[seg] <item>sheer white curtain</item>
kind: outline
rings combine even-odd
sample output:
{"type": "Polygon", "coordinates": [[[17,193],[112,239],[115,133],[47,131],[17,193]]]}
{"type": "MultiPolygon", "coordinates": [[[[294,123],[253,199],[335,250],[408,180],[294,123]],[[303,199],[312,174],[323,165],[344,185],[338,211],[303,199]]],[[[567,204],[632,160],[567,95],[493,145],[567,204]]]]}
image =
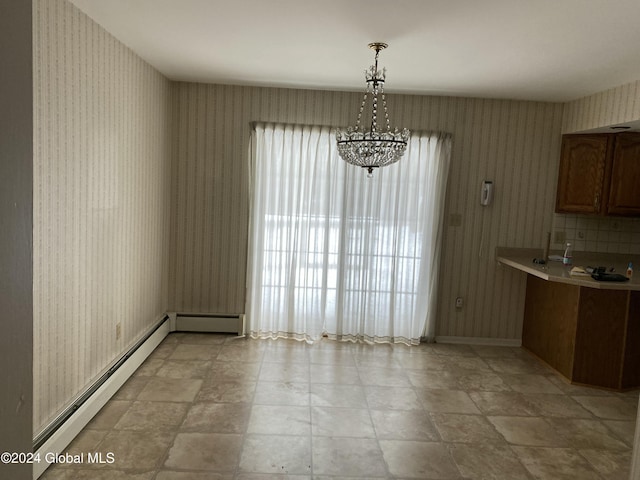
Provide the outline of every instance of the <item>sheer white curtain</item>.
{"type": "Polygon", "coordinates": [[[248,285],[246,314],[249,333],[254,337],[286,337],[315,341],[325,334],[332,338],[381,342],[419,343],[421,337],[433,338],[435,326],[435,305],[443,219],[442,215],[452,139],[448,134],[413,133],[405,155],[397,165],[375,170],[373,179],[367,178],[366,171],[346,164],[338,155],[333,130],[328,127],[270,124],[256,124],[252,136],[252,191],[247,279],[248,285]]]}

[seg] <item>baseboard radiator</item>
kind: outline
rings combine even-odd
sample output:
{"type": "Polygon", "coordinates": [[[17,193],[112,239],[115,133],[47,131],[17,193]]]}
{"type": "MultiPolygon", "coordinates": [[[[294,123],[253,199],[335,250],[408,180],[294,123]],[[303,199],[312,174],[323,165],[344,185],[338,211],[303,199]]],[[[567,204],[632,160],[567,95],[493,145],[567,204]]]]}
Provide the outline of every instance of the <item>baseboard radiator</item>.
{"type": "Polygon", "coordinates": [[[244,314],[202,314],[180,313],[170,314],[170,318],[175,314],[175,331],[189,332],[218,333],[235,333],[240,336],[244,334],[244,314]]]}
{"type": "Polygon", "coordinates": [[[73,404],[69,407],[41,432],[34,440],[33,453],[39,454],[40,462],[33,462],[33,479],[39,478],[49,466],[51,462],[47,461],[51,453],[63,453],[71,442],[129,378],[171,331],[171,318],[167,315],[155,325],[104,374],[76,399],[73,404]]]}
{"type": "Polygon", "coordinates": [[[81,395],[34,439],[33,451],[42,461],[33,463],[33,480],[39,478],[50,465],[45,458],[50,458],[52,453],[63,453],[68,445],[133,374],[168,334],[175,331],[192,332],[234,333],[240,336],[244,334],[244,314],[211,314],[167,313],[165,317],[157,323],[105,373],[81,395]]]}

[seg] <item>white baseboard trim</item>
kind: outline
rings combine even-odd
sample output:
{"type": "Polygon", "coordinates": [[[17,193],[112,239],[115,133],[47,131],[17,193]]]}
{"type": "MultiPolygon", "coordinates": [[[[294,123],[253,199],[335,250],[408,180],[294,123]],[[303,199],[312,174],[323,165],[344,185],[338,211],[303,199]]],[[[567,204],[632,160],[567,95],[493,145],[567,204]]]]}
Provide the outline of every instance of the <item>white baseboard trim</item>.
{"type": "Polygon", "coordinates": [[[46,460],[53,454],[63,453],[65,449],[80,432],[131,376],[170,332],[171,328],[170,321],[166,319],[127,359],[105,380],[103,384],[80,405],[34,453],[39,454],[40,461],[33,464],[33,480],[39,478],[52,462],[46,460]]]}
{"type": "Polygon", "coordinates": [[[491,346],[520,347],[522,343],[521,339],[506,339],[500,338],[478,337],[445,336],[435,336],[435,343],[459,344],[472,345],[491,346]]]}

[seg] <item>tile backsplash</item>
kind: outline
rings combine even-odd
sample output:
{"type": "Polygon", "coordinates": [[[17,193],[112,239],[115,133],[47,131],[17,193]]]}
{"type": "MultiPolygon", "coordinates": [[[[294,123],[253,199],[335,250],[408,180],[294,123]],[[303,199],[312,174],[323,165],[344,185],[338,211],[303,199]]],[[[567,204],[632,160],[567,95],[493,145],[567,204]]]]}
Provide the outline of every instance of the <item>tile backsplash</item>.
{"type": "Polygon", "coordinates": [[[554,214],[551,239],[551,249],[562,249],[566,242],[570,242],[576,251],[581,251],[632,254],[640,254],[640,218],[610,217],[601,217],[582,215],[554,214]],[[564,232],[565,238],[564,242],[555,242],[557,232],[564,232]]]}

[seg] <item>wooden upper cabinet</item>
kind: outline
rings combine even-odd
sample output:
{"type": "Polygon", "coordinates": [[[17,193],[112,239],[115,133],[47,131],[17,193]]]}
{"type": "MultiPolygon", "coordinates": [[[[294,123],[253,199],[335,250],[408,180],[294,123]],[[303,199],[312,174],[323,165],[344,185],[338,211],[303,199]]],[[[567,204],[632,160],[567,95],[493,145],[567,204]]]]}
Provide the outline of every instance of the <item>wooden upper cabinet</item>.
{"type": "Polygon", "coordinates": [[[607,159],[610,148],[611,135],[594,134],[563,135],[556,202],[556,212],[567,213],[598,214],[602,212],[604,197],[609,191],[605,187],[607,178],[607,159]]]}
{"type": "Polygon", "coordinates": [[[617,216],[640,216],[640,133],[629,133],[605,134],[581,134],[563,135],[556,201],[556,213],[598,214],[617,216]]]}
{"type": "Polygon", "coordinates": [[[640,133],[625,133],[617,135],[613,152],[612,165],[611,184],[606,214],[612,215],[640,216],[640,133]]]}

